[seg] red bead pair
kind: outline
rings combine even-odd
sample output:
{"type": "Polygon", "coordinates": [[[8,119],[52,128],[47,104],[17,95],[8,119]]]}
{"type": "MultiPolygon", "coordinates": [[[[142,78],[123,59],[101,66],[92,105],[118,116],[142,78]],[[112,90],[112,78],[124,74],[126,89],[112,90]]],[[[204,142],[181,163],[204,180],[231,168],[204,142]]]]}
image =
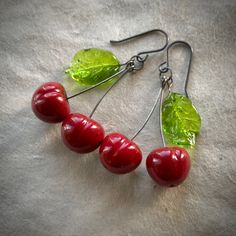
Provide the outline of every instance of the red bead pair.
{"type": "Polygon", "coordinates": [[[142,155],[140,150],[137,145],[121,134],[117,133],[111,133],[105,137],[105,133],[103,127],[99,123],[92,119],[81,114],[77,113],[78,114],[71,114],[64,120],[62,124],[61,133],[63,141],[68,148],[79,153],[85,153],[92,152],[100,146],[99,152],[100,154],[100,160],[102,163],[110,172],[118,174],[123,174],[128,173],[134,170],[140,164],[142,159],[142,155]]]}
{"type": "MultiPolygon", "coordinates": [[[[70,108],[64,87],[60,83],[54,82],[49,82],[44,84],[35,91],[32,98],[32,109],[36,116],[44,122],[53,123],[62,122],[61,130],[61,134],[64,144],[70,149],[79,153],[87,153],[93,151],[99,147],[100,159],[105,168],[107,168],[110,172],[118,174],[125,174],[130,172],[137,168],[141,162],[142,158],[142,153],[138,146],[131,140],[119,133],[112,133],[106,136],[103,128],[98,122],[84,115],[77,113],[70,113],[70,108]]],[[[156,149],[149,154],[146,161],[146,165],[148,173],[155,181],[161,185],[170,186],[175,186],[184,181],[188,174],[190,167],[190,159],[188,154],[184,149],[178,147],[164,148],[156,149]]]]}

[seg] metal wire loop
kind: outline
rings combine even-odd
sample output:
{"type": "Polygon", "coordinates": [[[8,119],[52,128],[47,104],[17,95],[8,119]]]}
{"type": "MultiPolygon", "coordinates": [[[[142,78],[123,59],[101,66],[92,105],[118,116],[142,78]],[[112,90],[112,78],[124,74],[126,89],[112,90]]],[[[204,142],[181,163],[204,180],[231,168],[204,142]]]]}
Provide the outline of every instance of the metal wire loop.
{"type": "Polygon", "coordinates": [[[168,66],[167,68],[167,62],[164,62],[160,64],[159,67],[159,71],[160,73],[164,73],[168,72],[169,68],[168,66]]]}
{"type": "Polygon", "coordinates": [[[173,84],[173,80],[172,75],[161,74],[160,77],[162,88],[165,89],[167,87],[170,91],[170,87],[171,88],[173,84]]]}
{"type": "Polygon", "coordinates": [[[173,81],[172,76],[172,72],[171,68],[167,66],[167,62],[162,62],[164,63],[160,64],[159,69],[159,75],[161,82],[163,90],[164,89],[166,85],[167,85],[170,90],[171,85],[172,87],[173,81]]]}
{"type": "Polygon", "coordinates": [[[124,64],[122,64],[126,66],[126,69],[128,69],[130,73],[132,71],[137,71],[142,69],[144,65],[144,63],[146,59],[139,56],[140,55],[134,55],[136,56],[132,56],[129,61],[128,61],[124,64]]]}

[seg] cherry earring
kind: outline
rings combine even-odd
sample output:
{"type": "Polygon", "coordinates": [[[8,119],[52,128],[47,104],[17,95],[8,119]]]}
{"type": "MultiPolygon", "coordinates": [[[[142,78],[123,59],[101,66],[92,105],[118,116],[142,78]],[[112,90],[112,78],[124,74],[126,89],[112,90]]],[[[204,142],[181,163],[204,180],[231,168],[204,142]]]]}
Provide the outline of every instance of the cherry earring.
{"type": "Polygon", "coordinates": [[[133,170],[140,164],[142,157],[141,151],[133,141],[118,133],[112,133],[104,138],[105,134],[103,127],[97,122],[91,118],[96,109],[104,97],[123,76],[130,72],[137,71],[142,69],[146,60],[151,53],[159,52],[165,49],[168,44],[168,36],[163,30],[155,29],[118,41],[111,41],[112,44],[120,43],[155,32],[164,34],[165,38],[165,45],[159,49],[141,52],[134,56],[124,64],[120,64],[115,56],[111,52],[100,49],[88,49],[79,51],[74,57],[69,68],[65,71],[71,78],[78,81],[79,85],[85,85],[89,87],[71,96],[67,96],[64,88],[60,83],[54,82],[50,82],[46,83],[36,90],[32,98],[32,109],[36,116],[43,121],[51,123],[55,123],[62,122],[61,133],[64,144],[70,149],[79,153],[85,153],[93,151],[101,145],[100,150],[100,160],[107,169],[114,173],[122,174],[127,173],[133,170]],[[104,95],[97,104],[89,117],[83,115],[78,113],[70,113],[70,109],[68,100],[97,87],[113,79],[116,79],[104,95]]]}
{"type": "Polygon", "coordinates": [[[181,41],[176,41],[167,46],[167,61],[161,64],[159,68],[162,86],[159,93],[158,98],[160,97],[160,125],[161,135],[164,147],[153,150],[148,156],[146,160],[146,166],[149,174],[158,184],[171,187],[176,186],[183,182],[189,173],[191,162],[189,153],[191,153],[195,145],[196,137],[200,130],[201,124],[201,118],[188,96],[187,89],[192,58],[192,48],[187,42],[181,41]],[[185,81],[185,96],[178,93],[171,92],[171,87],[173,83],[172,75],[172,71],[169,66],[169,49],[177,44],[181,44],[189,49],[190,55],[187,74],[185,81]],[[169,91],[167,97],[163,100],[163,94],[166,89],[169,91]],[[168,147],[166,147],[166,142],[167,140],[168,147]]]}

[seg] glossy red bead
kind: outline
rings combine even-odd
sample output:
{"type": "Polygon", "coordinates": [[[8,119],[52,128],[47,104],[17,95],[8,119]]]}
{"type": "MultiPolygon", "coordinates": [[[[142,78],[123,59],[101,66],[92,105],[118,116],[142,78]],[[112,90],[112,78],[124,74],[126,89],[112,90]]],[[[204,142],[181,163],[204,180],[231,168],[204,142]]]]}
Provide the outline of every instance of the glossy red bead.
{"type": "Polygon", "coordinates": [[[64,88],[60,83],[54,82],[48,82],[39,87],[34,93],[31,101],[32,109],[35,115],[41,120],[45,122],[52,123],[57,123],[62,121],[69,115],[70,111],[69,103],[68,102],[66,98],[66,93],[64,88]]]}
{"type": "Polygon", "coordinates": [[[63,121],[61,129],[61,133],[64,144],[70,149],[76,152],[81,153],[86,153],[91,152],[98,148],[102,141],[103,141],[105,134],[103,127],[97,122],[94,120],[84,115],[77,113],[73,113],[75,114],[71,114],[63,121]]]}
{"type": "Polygon", "coordinates": [[[146,167],[149,174],[153,179],[155,181],[159,184],[165,186],[173,187],[178,185],[184,181],[188,175],[190,169],[191,163],[190,157],[186,150],[182,148],[178,147],[166,147],[162,148],[156,149],[149,154],[146,160],[146,167]]]}
{"type": "Polygon", "coordinates": [[[99,150],[100,156],[100,160],[104,166],[106,168],[111,172],[117,174],[125,174],[130,172],[137,168],[141,162],[142,158],[142,154],[141,151],[137,145],[132,141],[123,135],[119,133],[112,133],[108,135],[107,135],[103,141],[101,145],[99,150]]]}

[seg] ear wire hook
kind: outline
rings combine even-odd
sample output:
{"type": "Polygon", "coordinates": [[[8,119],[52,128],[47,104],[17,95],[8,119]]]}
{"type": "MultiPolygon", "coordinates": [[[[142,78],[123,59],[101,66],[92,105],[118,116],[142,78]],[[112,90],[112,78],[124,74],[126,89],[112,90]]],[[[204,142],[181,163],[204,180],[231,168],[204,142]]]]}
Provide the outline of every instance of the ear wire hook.
{"type": "Polygon", "coordinates": [[[130,37],[119,40],[110,40],[110,43],[113,44],[117,44],[132,40],[138,38],[139,38],[148,34],[155,33],[153,32],[162,33],[165,37],[165,42],[164,46],[158,49],[146,51],[139,52],[136,56],[137,60],[140,62],[144,62],[148,58],[148,54],[154,53],[162,51],[167,47],[169,40],[168,34],[163,30],[159,29],[154,29],[138,34],[134,35],[130,37]],[[145,54],[147,55],[143,58],[142,59],[141,55],[145,55],[145,54]]]}
{"type": "Polygon", "coordinates": [[[160,74],[165,73],[170,70],[169,61],[169,50],[172,49],[170,48],[180,44],[184,45],[187,49],[188,47],[189,53],[189,60],[187,74],[184,83],[184,89],[186,97],[190,97],[188,95],[187,88],[189,80],[189,77],[191,66],[193,51],[193,50],[190,44],[185,41],[177,40],[179,41],[175,41],[168,45],[167,49],[167,58],[166,62],[163,63],[159,66],[160,74]],[[162,67],[165,65],[166,63],[166,67],[162,67]]]}

